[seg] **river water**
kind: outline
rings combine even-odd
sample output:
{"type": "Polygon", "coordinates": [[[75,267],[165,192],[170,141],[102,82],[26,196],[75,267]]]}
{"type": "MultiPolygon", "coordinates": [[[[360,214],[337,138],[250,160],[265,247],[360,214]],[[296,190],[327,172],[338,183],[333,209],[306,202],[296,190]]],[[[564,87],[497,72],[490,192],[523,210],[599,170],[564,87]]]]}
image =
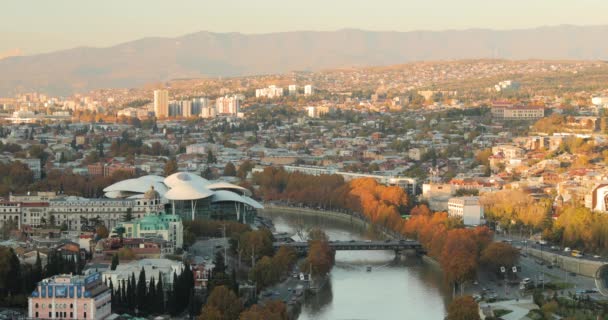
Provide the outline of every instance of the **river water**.
{"type": "MultiPolygon", "coordinates": [[[[336,266],[331,270],[330,281],[319,293],[306,299],[298,320],[319,319],[343,320],[376,319],[444,319],[450,296],[450,290],[444,283],[441,271],[435,266],[425,262],[416,257],[409,257],[404,260],[395,260],[393,251],[337,251],[336,256],[336,266]],[[373,271],[367,272],[367,266],[371,266],[373,271]]],[[[297,233],[297,231],[316,226],[322,228],[332,240],[351,240],[378,239],[371,231],[364,227],[350,222],[312,216],[302,216],[291,213],[266,213],[261,214],[272,219],[277,232],[297,233]]],[[[300,240],[296,234],[295,240],[300,240]]]]}

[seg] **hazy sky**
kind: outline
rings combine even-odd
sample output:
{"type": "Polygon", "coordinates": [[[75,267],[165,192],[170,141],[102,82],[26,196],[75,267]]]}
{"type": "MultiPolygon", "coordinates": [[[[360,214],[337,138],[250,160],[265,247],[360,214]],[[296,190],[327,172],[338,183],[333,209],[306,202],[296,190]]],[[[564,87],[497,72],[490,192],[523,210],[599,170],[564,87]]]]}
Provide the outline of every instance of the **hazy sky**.
{"type": "Polygon", "coordinates": [[[51,0],[0,0],[0,53],[17,48],[28,54],[44,52],[81,46],[108,46],[148,36],[176,36],[203,30],[218,32],[262,33],[301,30],[335,30],[345,28],[400,31],[480,28],[503,29],[526,28],[558,24],[595,25],[608,24],[605,14],[608,10],[608,1],[604,0],[267,0],[51,0]]]}

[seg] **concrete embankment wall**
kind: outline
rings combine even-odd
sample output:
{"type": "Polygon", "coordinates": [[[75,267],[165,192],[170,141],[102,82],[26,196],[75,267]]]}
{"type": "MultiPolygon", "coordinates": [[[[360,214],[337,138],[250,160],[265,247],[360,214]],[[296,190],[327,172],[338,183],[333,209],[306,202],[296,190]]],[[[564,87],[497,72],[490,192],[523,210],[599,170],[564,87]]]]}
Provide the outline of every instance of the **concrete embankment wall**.
{"type": "Polygon", "coordinates": [[[595,277],[597,270],[605,263],[598,261],[594,261],[567,256],[560,255],[549,251],[540,250],[532,248],[526,248],[529,255],[542,260],[548,263],[553,263],[562,269],[568,272],[574,272],[578,274],[590,277],[595,277]]]}

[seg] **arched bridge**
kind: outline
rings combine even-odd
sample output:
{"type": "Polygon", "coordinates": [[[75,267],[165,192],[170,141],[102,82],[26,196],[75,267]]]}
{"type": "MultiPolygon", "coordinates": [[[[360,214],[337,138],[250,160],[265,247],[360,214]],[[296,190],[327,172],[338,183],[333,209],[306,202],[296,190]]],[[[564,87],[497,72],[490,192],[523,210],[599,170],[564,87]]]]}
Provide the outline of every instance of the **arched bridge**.
{"type": "MultiPolygon", "coordinates": [[[[353,240],[349,241],[330,241],[329,246],[335,250],[393,250],[398,253],[404,251],[414,251],[418,254],[426,254],[426,252],[419,242],[412,240],[397,240],[375,241],[358,241],[353,240]]],[[[274,242],[273,246],[276,250],[282,246],[295,248],[296,251],[300,253],[305,253],[308,249],[308,242],[274,242]]]]}

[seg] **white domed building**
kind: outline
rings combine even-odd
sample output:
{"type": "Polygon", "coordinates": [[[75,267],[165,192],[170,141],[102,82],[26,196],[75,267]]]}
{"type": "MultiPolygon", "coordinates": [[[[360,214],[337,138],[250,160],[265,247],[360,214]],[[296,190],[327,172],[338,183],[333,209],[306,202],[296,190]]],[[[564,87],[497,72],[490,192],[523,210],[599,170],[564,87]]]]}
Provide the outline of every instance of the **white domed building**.
{"type": "Polygon", "coordinates": [[[225,220],[238,221],[244,223],[252,223],[256,215],[258,209],[263,209],[262,205],[251,198],[251,190],[223,181],[210,181],[190,172],[178,172],[165,178],[150,175],[118,182],[104,189],[106,198],[141,199],[141,201],[159,201],[164,204],[166,213],[180,216],[185,220],[202,219],[225,220]]]}

